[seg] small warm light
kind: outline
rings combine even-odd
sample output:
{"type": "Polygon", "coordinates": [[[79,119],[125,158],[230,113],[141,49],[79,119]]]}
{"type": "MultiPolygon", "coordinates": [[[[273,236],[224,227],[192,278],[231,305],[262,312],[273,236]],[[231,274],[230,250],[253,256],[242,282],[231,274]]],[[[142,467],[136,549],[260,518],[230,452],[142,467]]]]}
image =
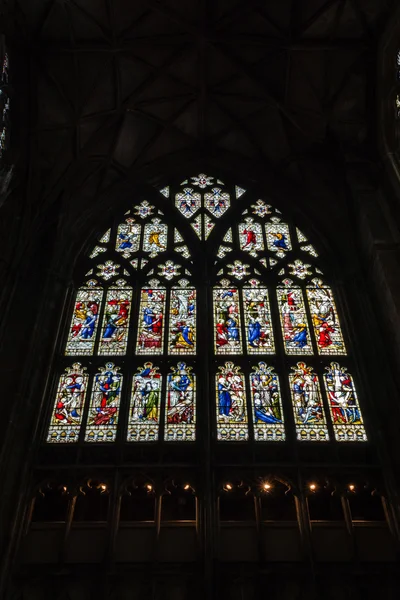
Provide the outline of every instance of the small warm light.
{"type": "Polygon", "coordinates": [[[107,489],[107,488],[106,484],[102,484],[101,483],[100,488],[102,491],[106,491],[107,489]]]}
{"type": "Polygon", "coordinates": [[[350,484],[348,487],[351,492],[353,492],[355,490],[355,486],[354,484],[350,484]]]}
{"type": "Polygon", "coordinates": [[[147,484],[146,487],[149,492],[150,492],[154,489],[153,488],[151,484],[147,484]]]}
{"type": "Polygon", "coordinates": [[[232,490],[232,485],[229,483],[228,482],[225,486],[225,489],[229,491],[232,490]]]}
{"type": "Polygon", "coordinates": [[[271,485],[268,483],[264,483],[263,485],[263,489],[267,491],[271,489],[271,485]]]}
{"type": "Polygon", "coordinates": [[[309,487],[311,491],[315,491],[317,487],[316,484],[312,483],[309,487]]]}
{"type": "Polygon", "coordinates": [[[191,486],[189,484],[185,484],[183,489],[186,491],[187,491],[189,490],[191,486]]]}
{"type": "Polygon", "coordinates": [[[67,492],[67,487],[65,486],[63,486],[62,490],[65,492],[67,492]]]}

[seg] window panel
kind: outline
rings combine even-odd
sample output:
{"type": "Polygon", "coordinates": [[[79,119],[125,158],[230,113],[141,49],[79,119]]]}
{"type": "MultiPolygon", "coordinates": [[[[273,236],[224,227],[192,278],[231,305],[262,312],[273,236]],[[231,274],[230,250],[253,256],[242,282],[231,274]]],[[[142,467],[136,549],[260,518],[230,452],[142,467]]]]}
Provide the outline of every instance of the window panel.
{"type": "Polygon", "coordinates": [[[242,354],[242,345],[240,337],[240,318],[239,295],[238,289],[234,287],[226,287],[230,285],[228,281],[225,287],[214,289],[214,328],[215,352],[217,355],[236,354],[242,354]]]}
{"type": "Polygon", "coordinates": [[[268,366],[265,362],[261,362],[256,366],[252,368],[254,372],[250,374],[250,383],[254,424],[254,433],[256,441],[285,441],[285,433],[279,380],[272,367],[268,366]]]}
{"type": "Polygon", "coordinates": [[[308,323],[304,302],[303,293],[300,287],[294,285],[291,280],[287,279],[282,282],[284,284],[277,287],[277,293],[281,324],[282,333],[286,354],[291,355],[312,355],[313,351],[310,339],[308,323]]]}
{"type": "Polygon", "coordinates": [[[47,442],[52,443],[72,443],[78,441],[85,401],[89,376],[85,373],[86,369],[78,362],[67,368],[65,373],[60,377],[50,424],[47,437],[47,442]]]}
{"type": "Polygon", "coordinates": [[[195,402],[196,386],[195,377],[192,372],[192,368],[182,362],[177,364],[177,367],[172,367],[170,372],[167,377],[167,396],[166,403],[165,441],[195,441],[196,406],[195,402]]]}
{"type": "Polygon", "coordinates": [[[207,192],[204,194],[205,206],[212,216],[216,218],[220,217],[229,209],[230,205],[230,196],[228,192],[223,192],[221,188],[213,188],[211,192],[207,192]]]}
{"type": "Polygon", "coordinates": [[[329,440],[329,436],[326,424],[326,420],[318,378],[311,367],[302,362],[298,362],[296,366],[292,367],[293,373],[289,374],[289,378],[296,429],[297,439],[301,441],[325,441],[329,440]]]}
{"type": "Polygon", "coordinates": [[[118,372],[120,367],[115,367],[114,363],[107,363],[104,367],[99,369],[99,373],[95,375],[94,379],[85,437],[85,442],[111,442],[115,441],[119,414],[120,396],[122,384],[122,375],[118,372]]]}
{"type": "Polygon", "coordinates": [[[162,378],[158,371],[158,367],[153,366],[153,363],[148,362],[139,368],[137,373],[133,378],[129,416],[127,441],[132,442],[141,442],[154,441],[158,440],[159,432],[159,418],[161,394],[162,378]]]}
{"type": "Polygon", "coordinates": [[[337,362],[331,362],[324,375],[324,380],[328,398],[335,436],[336,441],[367,441],[367,438],[353,380],[345,367],[341,367],[337,362]]]}
{"type": "Polygon", "coordinates": [[[152,258],[156,257],[158,254],[167,250],[167,232],[168,230],[167,225],[163,224],[158,218],[154,218],[151,222],[145,225],[144,230],[143,251],[150,254],[148,255],[152,258]]]}
{"type": "Polygon", "coordinates": [[[132,288],[127,286],[120,288],[112,288],[108,290],[106,298],[106,304],[100,341],[98,355],[125,355],[127,347],[129,320],[132,296],[132,288]]]}
{"type": "Polygon", "coordinates": [[[283,258],[288,251],[292,249],[289,231],[289,227],[286,223],[281,223],[279,218],[275,217],[271,217],[271,223],[266,223],[265,227],[267,240],[267,246],[269,250],[275,253],[278,257],[283,258]]]}
{"type": "Polygon", "coordinates": [[[244,223],[239,223],[239,233],[240,249],[257,258],[257,252],[264,250],[264,243],[261,223],[254,222],[253,218],[249,217],[246,218],[244,223]]]}
{"type": "Polygon", "coordinates": [[[100,306],[103,295],[103,289],[93,286],[89,286],[80,288],[77,293],[65,354],[68,355],[89,355],[93,354],[99,315],[100,306]]]}
{"type": "Polygon", "coordinates": [[[247,352],[250,354],[275,354],[275,348],[267,287],[259,287],[259,282],[256,280],[250,280],[251,287],[243,287],[243,301],[247,340],[247,352]]]}
{"type": "Polygon", "coordinates": [[[231,362],[226,362],[224,366],[219,366],[219,372],[216,376],[216,393],[217,415],[217,439],[225,441],[245,441],[249,438],[248,429],[248,424],[244,375],[240,372],[240,367],[236,366],[231,362]]]}
{"type": "Polygon", "coordinates": [[[196,290],[191,287],[178,287],[171,290],[170,299],[169,324],[169,335],[168,350],[170,354],[196,354],[196,290]]]}
{"type": "Polygon", "coordinates": [[[183,216],[189,219],[200,209],[201,205],[201,195],[199,192],[195,192],[192,188],[187,187],[182,190],[182,192],[177,193],[175,197],[175,204],[176,206],[183,216]]]}
{"type": "MultiPolygon", "coordinates": [[[[141,291],[141,297],[139,313],[138,336],[136,350],[136,354],[162,354],[163,350],[164,322],[166,288],[145,287],[141,291]]],[[[150,282],[156,285],[158,285],[158,282],[150,282]]]]}
{"type": "Polygon", "coordinates": [[[141,225],[137,223],[134,218],[126,218],[125,223],[121,223],[118,228],[116,243],[116,251],[121,252],[123,257],[129,259],[131,255],[139,250],[140,244],[141,225]]]}
{"type": "Polygon", "coordinates": [[[313,326],[319,354],[324,355],[341,355],[346,354],[346,351],[336,307],[331,289],[318,279],[314,279],[311,285],[308,286],[306,291],[309,303],[313,326]]]}

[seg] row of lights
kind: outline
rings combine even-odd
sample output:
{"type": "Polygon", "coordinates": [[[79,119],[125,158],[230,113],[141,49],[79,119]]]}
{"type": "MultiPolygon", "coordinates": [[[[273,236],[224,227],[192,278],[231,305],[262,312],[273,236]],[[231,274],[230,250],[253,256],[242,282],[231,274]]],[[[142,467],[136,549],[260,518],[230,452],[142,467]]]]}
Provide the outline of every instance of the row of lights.
{"type": "MultiPolygon", "coordinates": [[[[268,492],[272,487],[271,483],[265,482],[261,484],[261,488],[265,491],[268,492]]],[[[226,491],[232,491],[234,486],[230,483],[225,483],[223,486],[223,490],[226,491]]],[[[309,486],[310,491],[314,492],[318,489],[318,485],[314,483],[310,483],[309,486]]],[[[355,485],[353,484],[349,484],[347,489],[351,492],[355,492],[355,485]]]]}

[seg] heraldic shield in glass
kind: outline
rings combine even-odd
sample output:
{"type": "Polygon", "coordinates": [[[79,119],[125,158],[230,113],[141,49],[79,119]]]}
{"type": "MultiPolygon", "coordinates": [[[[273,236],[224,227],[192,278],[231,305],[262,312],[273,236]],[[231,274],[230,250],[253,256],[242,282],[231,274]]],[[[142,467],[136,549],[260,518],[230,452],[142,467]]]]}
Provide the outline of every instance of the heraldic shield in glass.
{"type": "Polygon", "coordinates": [[[159,368],[154,366],[152,362],[146,362],[143,366],[138,368],[138,372],[133,377],[129,415],[127,440],[131,442],[144,442],[155,441],[159,439],[159,422],[162,378],[159,372],[159,368]]]}
{"type": "Polygon", "coordinates": [[[337,362],[331,362],[324,375],[324,380],[326,388],[336,441],[366,441],[367,439],[353,379],[345,367],[341,367],[337,362]]]}
{"type": "Polygon", "coordinates": [[[167,394],[165,415],[165,441],[194,441],[196,432],[195,430],[196,420],[196,382],[192,367],[188,366],[183,362],[179,362],[176,367],[171,367],[171,371],[167,377],[167,394]]]}
{"type": "Polygon", "coordinates": [[[94,379],[85,437],[85,441],[90,442],[115,442],[119,413],[121,388],[122,386],[122,375],[118,372],[120,367],[115,367],[114,363],[107,363],[104,367],[100,368],[94,379]]]}
{"type": "Polygon", "coordinates": [[[285,441],[285,433],[279,380],[273,368],[269,366],[264,362],[259,362],[257,366],[253,367],[253,371],[250,375],[250,383],[254,424],[254,435],[256,441],[285,441]]]}
{"type": "Polygon", "coordinates": [[[167,443],[192,442],[209,433],[196,429],[197,420],[205,423],[209,400],[216,412],[212,435],[220,442],[284,443],[293,436],[292,409],[297,442],[367,442],[367,435],[354,382],[362,381],[353,364],[350,340],[346,337],[346,320],[340,309],[341,290],[335,284],[322,261],[323,252],[309,234],[307,222],[296,224],[265,198],[242,186],[202,173],[148,190],[148,197],[131,197],[122,215],[116,215],[106,230],[97,233],[78,272],[86,274],[76,282],[72,305],[62,320],[67,324],[57,346],[60,355],[56,357],[57,373],[48,379],[51,417],[42,438],[53,444],[69,443],[86,444],[119,442],[134,444],[167,443]],[[349,369],[340,365],[344,355],[349,369]]]}
{"type": "Polygon", "coordinates": [[[73,366],[66,369],[64,374],[60,377],[47,438],[47,442],[56,443],[70,443],[78,441],[82,420],[88,383],[88,376],[85,372],[86,368],[79,363],[74,363],[73,366]]]}
{"type": "Polygon", "coordinates": [[[225,441],[246,441],[249,436],[244,375],[241,371],[239,366],[235,366],[233,362],[226,362],[224,366],[219,366],[219,371],[216,376],[216,394],[217,416],[217,439],[225,441]]]}

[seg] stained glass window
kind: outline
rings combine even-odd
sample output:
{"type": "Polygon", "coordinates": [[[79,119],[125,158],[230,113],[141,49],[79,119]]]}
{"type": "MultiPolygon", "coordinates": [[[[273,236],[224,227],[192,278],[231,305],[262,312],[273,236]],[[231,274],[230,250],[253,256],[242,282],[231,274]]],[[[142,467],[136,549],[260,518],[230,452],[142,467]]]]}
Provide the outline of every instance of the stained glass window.
{"type": "Polygon", "coordinates": [[[185,280],[181,280],[180,287],[175,287],[171,290],[170,303],[169,325],[168,350],[170,354],[196,354],[196,290],[192,287],[187,287],[189,283],[185,280]]]}
{"type": "Polygon", "coordinates": [[[331,362],[324,375],[324,380],[326,388],[336,441],[366,441],[367,439],[353,379],[345,367],[341,367],[337,362],[331,362]]]}
{"type": "Polygon", "coordinates": [[[77,294],[72,317],[65,353],[67,355],[89,355],[93,354],[99,315],[100,306],[103,295],[103,290],[99,287],[92,286],[80,288],[77,294]]]}
{"type": "Polygon", "coordinates": [[[220,355],[227,354],[242,354],[242,348],[240,326],[240,316],[239,293],[238,289],[231,286],[229,281],[222,281],[223,287],[214,289],[214,345],[216,354],[220,355]]]}
{"type": "Polygon", "coordinates": [[[110,362],[103,367],[99,369],[99,373],[95,375],[94,379],[85,437],[85,442],[111,442],[115,441],[117,429],[122,381],[122,376],[118,371],[120,369],[110,362]]]}
{"type": "Polygon", "coordinates": [[[270,310],[268,292],[267,288],[260,286],[258,281],[254,279],[250,281],[250,285],[243,288],[243,299],[245,320],[247,341],[247,352],[250,354],[273,354],[275,351],[275,347],[270,310]]]}
{"type": "Polygon", "coordinates": [[[195,424],[196,410],[195,395],[196,391],[195,378],[191,368],[182,362],[175,367],[171,367],[171,371],[167,377],[167,391],[165,433],[165,441],[195,441],[195,424]]]}
{"type": "Polygon", "coordinates": [[[282,282],[282,285],[278,286],[277,291],[282,333],[286,353],[290,355],[312,355],[313,351],[310,339],[308,323],[305,307],[303,293],[300,287],[293,284],[291,280],[287,279],[282,282]]]}
{"type": "Polygon", "coordinates": [[[336,361],[351,353],[335,300],[336,288],[323,282],[325,268],[314,242],[267,200],[203,172],[176,184],[149,192],[148,199],[135,198],[102,235],[96,235],[88,255],[91,264],[81,271],[86,274],[75,295],[72,316],[68,313],[68,330],[61,370],[51,391],[52,413],[46,439],[49,443],[93,444],[120,440],[127,443],[193,442],[206,434],[196,430],[197,415],[209,420],[208,404],[212,402],[213,426],[218,441],[282,442],[296,435],[298,442],[366,442],[367,438],[352,375],[336,361]],[[292,416],[284,413],[292,407],[296,432],[289,432],[292,416]],[[68,365],[66,356],[75,357],[68,365]]]}
{"type": "Polygon", "coordinates": [[[160,286],[157,280],[150,281],[150,287],[146,287],[141,290],[141,296],[138,323],[138,334],[136,350],[137,354],[150,354],[157,355],[162,354],[163,350],[164,321],[166,294],[166,289],[160,286]]]}
{"type": "Polygon", "coordinates": [[[8,90],[9,80],[9,61],[8,54],[5,54],[1,68],[0,83],[0,160],[3,156],[3,155],[7,149],[9,140],[9,133],[10,119],[9,115],[10,109],[10,99],[8,90]]]}
{"type": "Polygon", "coordinates": [[[158,440],[159,434],[159,422],[162,379],[158,367],[153,366],[152,362],[147,362],[141,367],[139,367],[137,373],[133,376],[133,380],[128,425],[128,431],[127,440],[135,442],[145,442],[158,440]]]}
{"type": "Polygon", "coordinates": [[[126,351],[128,339],[128,332],[130,311],[132,295],[132,288],[127,286],[120,288],[110,288],[107,292],[103,322],[98,354],[101,355],[124,355],[126,351]]]}
{"type": "Polygon", "coordinates": [[[336,307],[331,289],[327,286],[319,279],[313,279],[310,285],[308,285],[306,291],[310,308],[311,316],[319,354],[323,355],[346,354],[345,347],[336,307]]]}
{"type": "Polygon", "coordinates": [[[327,441],[329,437],[318,377],[311,367],[302,362],[298,362],[296,366],[292,368],[292,372],[289,377],[296,428],[297,439],[303,441],[327,441]]]}
{"type": "Polygon", "coordinates": [[[253,372],[250,376],[250,383],[254,424],[254,432],[255,440],[260,441],[285,441],[285,432],[283,422],[283,413],[279,381],[278,377],[275,373],[273,368],[269,366],[264,362],[260,362],[257,366],[253,367],[253,372]]]}
{"type": "Polygon", "coordinates": [[[47,442],[54,443],[70,443],[78,441],[79,434],[82,421],[83,412],[88,384],[88,376],[85,372],[87,369],[77,362],[70,367],[66,369],[64,374],[60,377],[50,424],[47,437],[47,442]]]}
{"type": "Polygon", "coordinates": [[[224,365],[219,367],[219,371],[216,377],[217,430],[217,439],[223,441],[245,441],[249,438],[245,387],[244,376],[241,372],[240,367],[236,366],[231,362],[226,362],[224,365]]]}

